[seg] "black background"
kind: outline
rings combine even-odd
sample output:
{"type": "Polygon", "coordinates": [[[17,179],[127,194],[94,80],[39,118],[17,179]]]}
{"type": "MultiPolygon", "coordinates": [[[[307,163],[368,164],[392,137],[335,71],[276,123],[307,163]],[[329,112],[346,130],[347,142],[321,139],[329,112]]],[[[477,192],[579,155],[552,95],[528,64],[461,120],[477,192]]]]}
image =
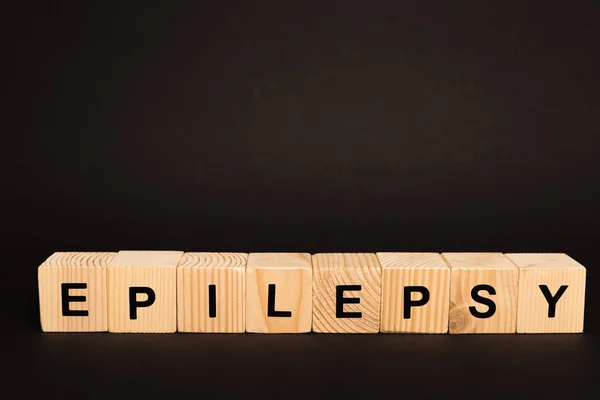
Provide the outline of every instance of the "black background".
{"type": "Polygon", "coordinates": [[[146,2],[24,2],[5,10],[3,31],[10,43],[4,49],[16,66],[7,73],[6,145],[4,243],[9,245],[4,258],[5,333],[14,337],[5,343],[12,373],[31,381],[18,387],[19,395],[61,393],[63,399],[120,396],[218,397],[358,395],[400,397],[583,395],[584,390],[598,393],[598,303],[599,266],[597,252],[600,101],[598,7],[592,2],[314,2],[174,2],[157,7],[146,2]],[[588,268],[585,334],[577,335],[186,335],[44,334],[40,333],[36,267],[55,251],[117,251],[123,249],[203,251],[294,251],[311,252],[450,251],[565,252],[588,268]]]}

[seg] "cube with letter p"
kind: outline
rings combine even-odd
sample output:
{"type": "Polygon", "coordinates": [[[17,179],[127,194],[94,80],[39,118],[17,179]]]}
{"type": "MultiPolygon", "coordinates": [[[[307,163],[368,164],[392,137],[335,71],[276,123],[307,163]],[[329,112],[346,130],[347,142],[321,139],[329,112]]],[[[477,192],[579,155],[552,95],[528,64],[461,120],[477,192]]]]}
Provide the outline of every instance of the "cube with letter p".
{"type": "Polygon", "coordinates": [[[450,269],[439,253],[376,253],[382,268],[381,332],[430,333],[444,334],[448,332],[449,299],[450,287],[450,269]]]}
{"type": "Polygon", "coordinates": [[[183,251],[120,251],[116,256],[108,268],[109,306],[108,331],[118,333],[174,333],[177,327],[176,288],[176,268],[183,255],[183,251]]]}

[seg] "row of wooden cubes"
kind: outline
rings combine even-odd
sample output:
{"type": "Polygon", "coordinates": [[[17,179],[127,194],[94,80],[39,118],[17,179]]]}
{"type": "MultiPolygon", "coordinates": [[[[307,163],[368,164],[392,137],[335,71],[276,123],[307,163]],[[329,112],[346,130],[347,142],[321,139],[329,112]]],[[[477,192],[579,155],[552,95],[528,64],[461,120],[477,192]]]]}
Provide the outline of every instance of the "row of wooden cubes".
{"type": "Polygon", "coordinates": [[[38,269],[41,326],[43,331],[105,331],[123,333],[221,332],[288,333],[375,333],[379,332],[456,334],[477,333],[578,333],[583,331],[586,269],[564,253],[328,253],[311,255],[306,253],[186,253],[179,251],[121,251],[117,253],[65,252],[54,253],[38,269]]]}

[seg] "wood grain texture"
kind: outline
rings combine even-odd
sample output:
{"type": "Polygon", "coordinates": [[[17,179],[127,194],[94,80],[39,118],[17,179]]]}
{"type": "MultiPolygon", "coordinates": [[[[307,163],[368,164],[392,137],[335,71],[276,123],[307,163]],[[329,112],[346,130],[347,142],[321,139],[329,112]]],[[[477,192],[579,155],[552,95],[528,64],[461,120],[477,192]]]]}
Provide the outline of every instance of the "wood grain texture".
{"type": "Polygon", "coordinates": [[[312,256],[313,270],[313,331],[320,333],[378,333],[380,322],[381,286],[381,267],[375,253],[321,253],[312,256]],[[361,318],[336,318],[336,289],[337,285],[361,285],[361,291],[344,291],[344,297],[356,297],[360,299],[360,304],[344,304],[343,312],[362,312],[361,318]]]}
{"type": "MultiPolygon", "coordinates": [[[[424,333],[432,333],[442,334],[448,332],[450,281],[450,269],[439,253],[376,253],[382,268],[382,279],[381,332],[424,333]],[[424,305],[411,308],[410,318],[405,318],[404,311],[404,302],[405,290],[406,286],[423,286],[429,291],[429,301],[424,305]]],[[[421,300],[421,294],[413,294],[413,300],[421,300]]]]}
{"type": "Polygon", "coordinates": [[[312,312],[312,269],[310,253],[249,253],[246,274],[246,331],[254,333],[301,333],[310,332],[312,312]],[[277,317],[268,315],[269,284],[276,284],[275,311],[291,311],[291,317],[277,317]]]}
{"type": "Polygon", "coordinates": [[[218,333],[245,333],[245,273],[248,255],[244,253],[221,253],[211,252],[197,253],[187,252],[183,257],[177,268],[177,302],[178,332],[218,333]],[[215,285],[216,315],[211,317],[209,311],[209,285],[215,285]]]}
{"type": "MultiPolygon", "coordinates": [[[[183,251],[119,251],[108,268],[109,306],[109,313],[108,324],[109,332],[122,333],[174,333],[177,327],[176,306],[176,268],[183,255],[183,251]],[[155,303],[148,307],[137,308],[137,320],[130,319],[129,288],[134,286],[149,287],[155,292],[155,303]]],[[[141,293],[136,299],[143,301],[148,298],[141,293]]]]}
{"type": "Polygon", "coordinates": [[[518,269],[508,258],[501,253],[442,253],[451,270],[451,281],[449,323],[449,334],[464,334],[475,333],[479,334],[496,333],[516,333],[518,278],[518,269]],[[472,298],[471,293],[473,287],[482,284],[491,285],[496,291],[496,295],[489,295],[486,291],[480,292],[481,296],[493,300],[496,305],[496,311],[494,315],[488,318],[477,318],[470,313],[469,307],[473,306],[478,312],[485,312],[489,309],[487,305],[477,302],[472,298]]]}
{"type": "Polygon", "coordinates": [[[107,266],[117,253],[105,252],[56,252],[38,267],[38,281],[41,327],[43,332],[100,332],[108,330],[107,313],[107,266]],[[72,302],[68,305],[70,310],[87,310],[88,316],[63,316],[62,306],[61,283],[87,283],[87,289],[69,289],[68,296],[85,296],[86,302],[72,302]]]}
{"type": "Polygon", "coordinates": [[[586,281],[586,271],[585,267],[564,253],[510,253],[505,255],[519,268],[519,281],[517,333],[583,333],[586,281]],[[539,286],[546,285],[551,295],[556,296],[562,285],[568,286],[556,302],[553,317],[549,317],[550,306],[539,286]]]}

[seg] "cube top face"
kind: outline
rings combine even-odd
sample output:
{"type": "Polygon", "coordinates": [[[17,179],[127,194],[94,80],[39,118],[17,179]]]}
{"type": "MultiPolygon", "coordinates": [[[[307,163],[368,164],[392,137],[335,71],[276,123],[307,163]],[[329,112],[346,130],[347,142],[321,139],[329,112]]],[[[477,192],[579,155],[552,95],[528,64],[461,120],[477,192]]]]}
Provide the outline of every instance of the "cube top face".
{"type": "Polygon", "coordinates": [[[127,250],[123,251],[119,251],[110,266],[141,266],[148,267],[169,266],[176,267],[183,255],[183,251],[130,251],[127,250]]]}
{"type": "Polygon", "coordinates": [[[42,267],[105,267],[110,264],[115,257],[117,253],[113,252],[55,252],[39,266],[42,267]]]}
{"type": "Polygon", "coordinates": [[[309,253],[251,253],[248,255],[247,268],[268,269],[285,269],[312,268],[311,257],[309,253]]]}
{"type": "Polygon", "coordinates": [[[585,269],[585,267],[564,253],[507,253],[506,255],[518,268],[563,268],[572,269],[574,268],[585,269]]]}
{"type": "Polygon", "coordinates": [[[483,252],[467,253],[457,253],[447,252],[441,254],[447,262],[449,267],[454,270],[460,269],[471,270],[469,269],[486,270],[492,270],[515,269],[517,268],[503,253],[487,253],[483,252]]]}
{"type": "Polygon", "coordinates": [[[519,281],[517,333],[583,333],[584,321],[586,268],[565,254],[541,253],[530,253],[528,254],[506,254],[519,268],[519,281]]]}
{"type": "Polygon", "coordinates": [[[376,254],[382,268],[387,269],[448,269],[448,266],[442,256],[438,253],[429,253],[425,252],[419,253],[411,252],[382,252],[376,254]]]}
{"type": "Polygon", "coordinates": [[[199,252],[185,252],[177,268],[245,268],[247,264],[248,254],[246,253],[239,253],[199,252]]]}
{"type": "Polygon", "coordinates": [[[357,268],[361,269],[366,268],[374,268],[378,269],[381,267],[377,256],[373,253],[319,253],[312,256],[312,263],[315,268],[357,268]]]}

